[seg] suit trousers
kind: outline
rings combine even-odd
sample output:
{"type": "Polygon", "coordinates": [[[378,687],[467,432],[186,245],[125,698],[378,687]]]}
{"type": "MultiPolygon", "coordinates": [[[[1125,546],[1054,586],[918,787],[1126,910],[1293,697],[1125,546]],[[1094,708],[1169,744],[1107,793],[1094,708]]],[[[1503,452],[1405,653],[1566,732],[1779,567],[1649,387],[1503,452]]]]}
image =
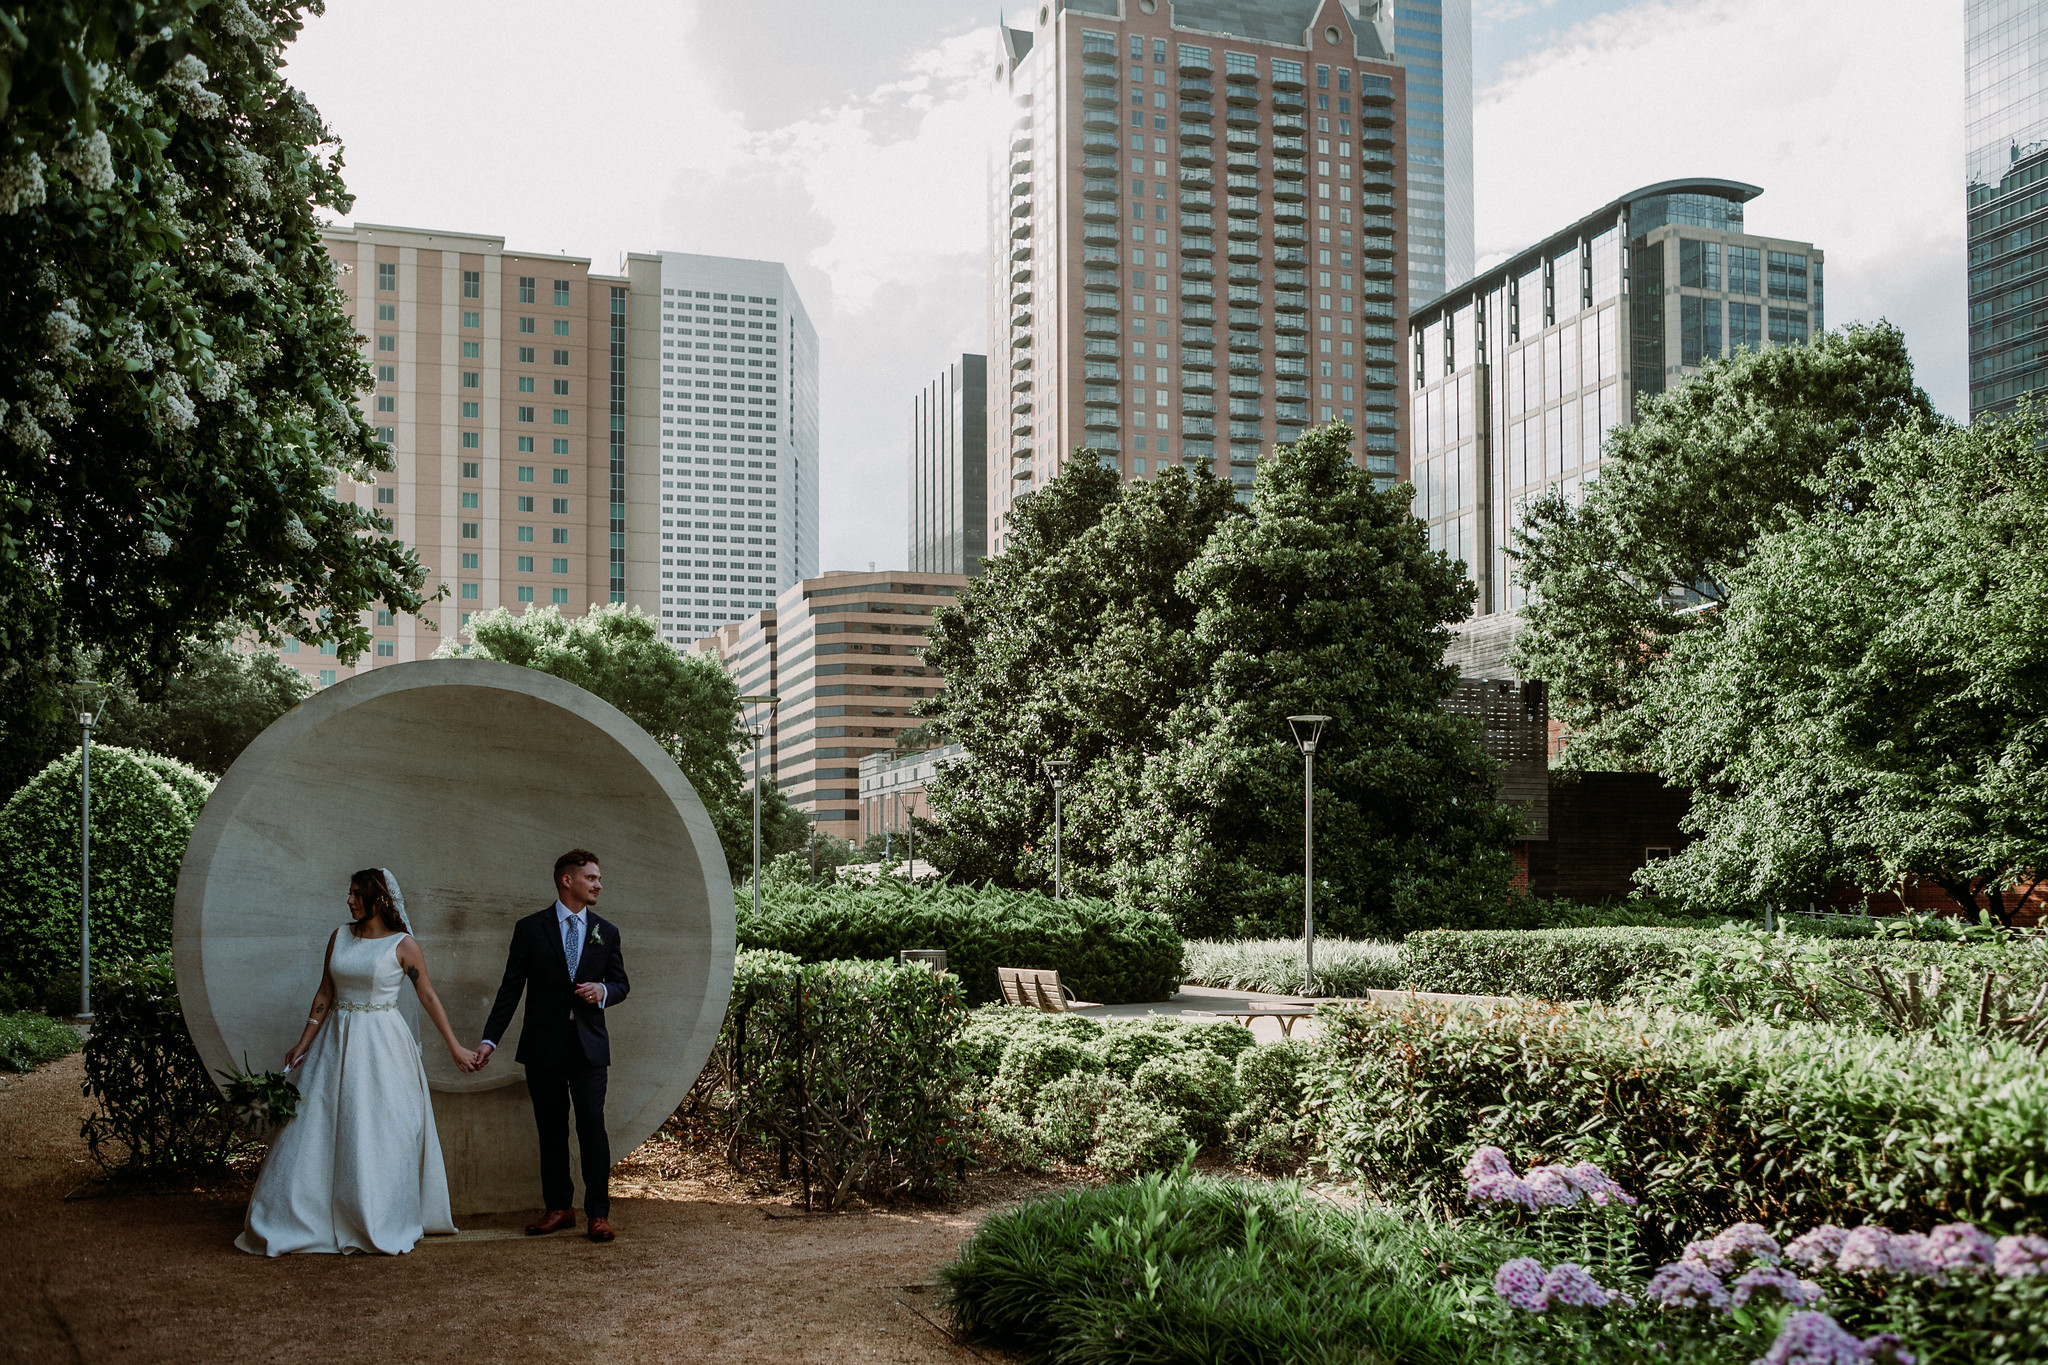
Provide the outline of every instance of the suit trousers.
{"type": "Polygon", "coordinates": [[[551,1211],[574,1208],[567,1139],[567,1122],[572,1106],[575,1117],[584,1192],[583,1206],[587,1218],[609,1218],[608,1174],[611,1164],[604,1112],[609,1067],[593,1066],[579,1058],[563,1064],[526,1065],[526,1077],[539,1135],[541,1174],[545,1207],[551,1211]]]}

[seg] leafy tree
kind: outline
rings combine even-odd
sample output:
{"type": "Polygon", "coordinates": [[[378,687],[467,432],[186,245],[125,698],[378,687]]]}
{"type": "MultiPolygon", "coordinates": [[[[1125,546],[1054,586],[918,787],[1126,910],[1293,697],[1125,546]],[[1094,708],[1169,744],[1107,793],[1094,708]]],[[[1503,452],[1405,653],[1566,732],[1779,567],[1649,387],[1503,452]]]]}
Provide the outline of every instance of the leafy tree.
{"type": "Polygon", "coordinates": [[[1897,425],[1926,430],[1939,423],[1925,394],[1915,385],[1902,333],[1883,323],[1846,328],[1802,347],[1738,351],[1677,388],[1644,400],[1637,423],[1610,433],[1598,479],[1588,482],[1577,505],[1554,492],[1531,503],[1513,541],[1519,579],[1529,594],[1516,660],[1524,675],[1550,683],[1552,713],[1576,734],[1565,759],[1581,767],[1637,766],[1649,741],[1634,712],[1645,685],[1678,638],[1705,619],[1702,608],[1727,601],[1732,573],[1746,561],[1759,538],[1828,503],[1855,505],[1864,495],[1863,454],[1897,425]]]}
{"type": "Polygon", "coordinates": [[[0,649],[25,679],[12,700],[47,715],[63,661],[74,644],[100,649],[108,666],[152,690],[173,673],[193,641],[224,630],[337,641],[344,659],[368,646],[364,612],[377,604],[408,613],[421,607],[425,570],[374,513],[331,496],[339,475],[365,479],[393,464],[354,405],[371,380],[320,236],[317,212],[347,212],[338,148],[311,105],[282,79],[283,54],[315,0],[48,0],[0,8],[0,649]]]}
{"type": "Polygon", "coordinates": [[[268,653],[248,653],[220,645],[189,658],[154,701],[144,701],[125,688],[111,696],[95,733],[97,739],[174,758],[199,771],[219,776],[266,727],[311,695],[312,685],[299,673],[268,653]]]}
{"type": "MultiPolygon", "coordinates": [[[[729,674],[708,654],[679,652],[661,640],[656,620],[630,607],[597,605],[581,618],[567,618],[552,607],[537,607],[516,615],[503,608],[471,618],[472,645],[444,644],[436,656],[493,659],[533,668],[576,684],[619,709],[666,749],[704,802],[724,849],[730,875],[737,880],[752,873],[752,797],[740,756],[750,744],[739,723],[738,689],[729,674]]],[[[805,814],[790,805],[764,770],[762,780],[763,860],[804,847],[812,829],[805,814]]]]}
{"type": "Polygon", "coordinates": [[[931,657],[949,686],[928,708],[968,754],[934,779],[932,860],[956,874],[1014,885],[1049,882],[1052,834],[1047,758],[1069,759],[1062,862],[1071,886],[1168,909],[1186,934],[1299,931],[1301,759],[1284,717],[1296,712],[1332,714],[1317,763],[1318,925],[1332,933],[1383,932],[1485,916],[1506,900],[1512,816],[1494,801],[1491,769],[1466,723],[1441,710],[1456,673],[1442,663],[1449,625],[1470,611],[1471,587],[1458,567],[1431,551],[1398,495],[1378,492],[1351,461],[1347,429],[1321,428],[1263,462],[1248,509],[1211,475],[1177,470],[1131,485],[1081,460],[1017,510],[1010,548],[935,621],[931,657]]]}
{"type": "Polygon", "coordinates": [[[1754,542],[1743,565],[1728,571],[1724,608],[1703,614],[1642,686],[1639,705],[1651,763],[1670,780],[1697,790],[1690,821],[1700,838],[1675,858],[1654,863],[1642,874],[1654,888],[1703,907],[1819,899],[1837,881],[1869,889],[1921,877],[2004,923],[2048,871],[2048,462],[2031,420],[1963,428],[1903,424],[1862,451],[1863,494],[1855,504],[1825,503],[1754,542]]]}
{"type": "MultiPolygon", "coordinates": [[[[115,961],[169,950],[175,885],[186,845],[212,785],[209,779],[176,760],[128,749],[94,745],[92,778],[93,858],[92,926],[95,960],[115,961]]],[[[79,966],[81,756],[75,751],[55,760],[0,808],[0,978],[39,987],[53,980],[76,980],[79,966]]]]}

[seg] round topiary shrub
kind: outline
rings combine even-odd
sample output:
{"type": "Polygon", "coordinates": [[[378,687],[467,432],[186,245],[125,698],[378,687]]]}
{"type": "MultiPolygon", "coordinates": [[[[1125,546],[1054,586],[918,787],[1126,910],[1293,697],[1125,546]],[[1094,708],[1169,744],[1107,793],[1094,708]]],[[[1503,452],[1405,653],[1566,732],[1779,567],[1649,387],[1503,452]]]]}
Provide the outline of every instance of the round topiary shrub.
{"type": "Polygon", "coordinates": [[[1134,1096],[1182,1116],[1187,1133],[1205,1145],[1221,1140],[1225,1123],[1237,1106],[1237,1090],[1232,1063],[1220,1056],[1202,1049],[1189,1049],[1171,1056],[1152,1059],[1137,1068],[1131,1083],[1134,1096]]]}
{"type": "Polygon", "coordinates": [[[1126,1175],[1172,1167],[1183,1159],[1189,1142],[1179,1115],[1132,1093],[1112,1098],[1096,1120],[1094,1145],[1088,1163],[1112,1174],[1126,1175]]]}
{"type": "Polygon", "coordinates": [[[1242,1054],[1236,1062],[1237,1109],[1226,1124],[1236,1160],[1269,1172],[1292,1170],[1299,1166],[1302,1154],[1301,1113],[1304,1097],[1300,1078],[1311,1052],[1304,1041],[1290,1039],[1254,1048],[1242,1054]]]}
{"type": "Polygon", "coordinates": [[[1127,1085],[1112,1074],[1075,1071],[1046,1086],[1038,1097],[1036,1127],[1041,1147],[1048,1154],[1074,1162],[1085,1157],[1093,1141],[1096,1121],[1111,1103],[1127,1094],[1127,1085]]]}
{"type": "Polygon", "coordinates": [[[1212,1023],[1186,1025],[1183,1037],[1187,1046],[1209,1051],[1233,1063],[1248,1050],[1256,1047],[1256,1039],[1249,1026],[1233,1021],[1220,1021],[1212,1023]]]}
{"type": "Polygon", "coordinates": [[[992,1093],[992,1102],[1029,1120],[1033,1116],[1041,1092],[1054,1081],[1077,1071],[1094,1072],[1102,1070],[1102,1061],[1097,1051],[1080,1040],[1055,1034],[1035,1032],[1017,1036],[1005,1050],[992,1093]]]}
{"type": "MultiPolygon", "coordinates": [[[[183,763],[138,750],[95,746],[92,756],[92,940],[95,960],[139,959],[170,949],[173,900],[180,863],[196,820],[213,786],[209,779],[183,763]]],[[[0,809],[0,979],[38,984],[77,978],[79,968],[80,842],[80,754],[72,753],[50,763],[0,809]]]]}
{"type": "Polygon", "coordinates": [[[1158,1029],[1137,1021],[1119,1021],[1105,1026],[1100,1046],[1106,1070],[1125,1081],[1130,1081],[1140,1067],[1153,1060],[1178,1055],[1188,1047],[1185,1037],[1187,1030],[1175,1021],[1173,1029],[1158,1029]]]}

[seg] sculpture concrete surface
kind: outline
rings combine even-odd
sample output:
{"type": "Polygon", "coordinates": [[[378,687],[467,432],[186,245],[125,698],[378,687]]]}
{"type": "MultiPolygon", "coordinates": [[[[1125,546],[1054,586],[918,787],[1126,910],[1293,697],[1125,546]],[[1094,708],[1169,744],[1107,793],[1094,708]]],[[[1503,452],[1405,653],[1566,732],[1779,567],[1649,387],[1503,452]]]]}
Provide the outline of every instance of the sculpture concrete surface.
{"type": "MultiPolygon", "coordinates": [[[[298,1034],[319,979],[328,932],[349,922],[345,902],[351,871],[388,865],[403,886],[408,914],[458,1038],[475,1043],[499,982],[514,921],[550,903],[553,858],[577,845],[599,854],[605,881],[600,911],[619,926],[633,993],[608,1019],[613,1051],[607,1114],[612,1151],[623,1155],[651,1136],[684,1096],[710,1054],[730,993],[735,946],[732,889],[718,839],[700,799],[665,751],[620,711],[571,683],[513,664],[452,658],[374,669],[319,692],[267,729],[223,776],[195,827],[179,876],[174,918],[174,961],[184,1013],[206,1067],[274,1069],[298,1034]]],[[[435,1039],[424,1050],[454,1206],[459,1214],[537,1208],[540,1200],[536,1135],[516,1052],[517,1018],[495,1066],[464,1076],[435,1039]]],[[[417,1028],[416,999],[402,993],[417,1028]]]]}

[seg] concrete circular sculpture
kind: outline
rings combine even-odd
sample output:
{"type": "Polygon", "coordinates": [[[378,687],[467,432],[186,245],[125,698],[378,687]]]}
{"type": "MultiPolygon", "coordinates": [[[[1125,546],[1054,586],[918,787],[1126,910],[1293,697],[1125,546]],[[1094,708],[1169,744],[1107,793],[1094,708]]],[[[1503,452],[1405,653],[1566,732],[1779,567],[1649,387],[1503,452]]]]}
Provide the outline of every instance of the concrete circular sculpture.
{"type": "MultiPolygon", "coordinates": [[[[729,1000],[735,946],[732,890],[719,842],[701,801],[664,749],[615,708],[574,685],[531,669],[487,660],[434,660],[378,668],[321,691],[272,725],[237,759],[205,805],[182,863],[174,912],[174,961],[183,1012],[207,1068],[275,1068],[299,1033],[320,976],[329,931],[346,922],[348,875],[362,867],[389,866],[401,882],[410,920],[458,1039],[476,1043],[500,981],[515,920],[550,904],[553,858],[573,846],[598,853],[605,877],[600,912],[618,925],[633,992],[607,1019],[614,1049],[606,1111],[612,1151],[621,1156],[651,1136],[679,1103],[707,1060],[729,1000]]],[[[538,1148],[522,1070],[515,1062],[519,1012],[492,1067],[466,1077],[458,1071],[407,988],[400,995],[422,1041],[454,1207],[467,1214],[539,1207],[538,1148]]]]}

